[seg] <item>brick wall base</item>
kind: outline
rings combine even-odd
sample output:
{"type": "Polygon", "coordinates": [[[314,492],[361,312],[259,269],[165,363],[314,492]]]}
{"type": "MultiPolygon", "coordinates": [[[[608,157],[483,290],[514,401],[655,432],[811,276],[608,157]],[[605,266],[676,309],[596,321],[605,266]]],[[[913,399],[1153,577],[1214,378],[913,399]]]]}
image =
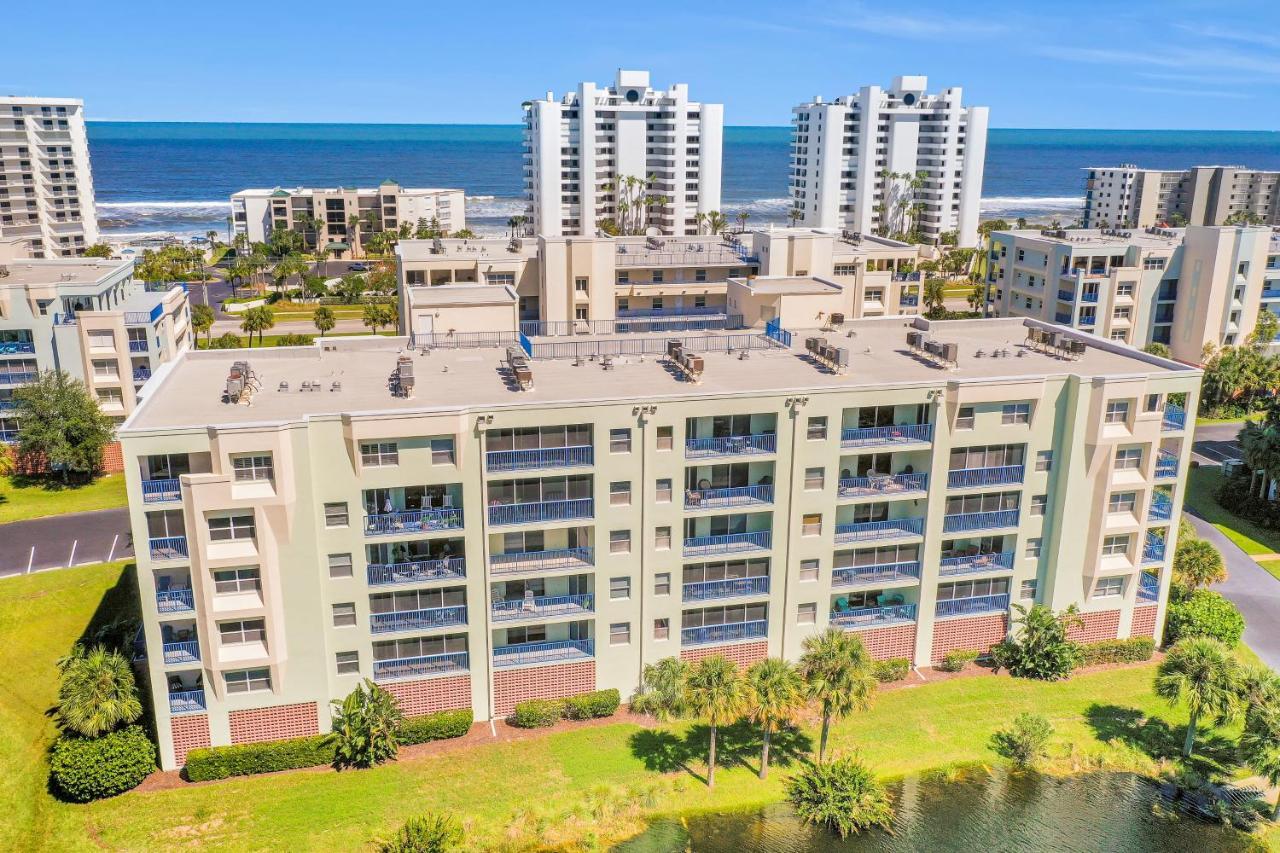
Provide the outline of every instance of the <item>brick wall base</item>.
{"type": "Polygon", "coordinates": [[[596,665],[594,661],[498,670],[494,671],[494,699],[495,713],[502,717],[510,714],[518,702],[530,699],[548,699],[561,698],[594,691],[596,687],[596,665]]]}
{"type": "MultiPolygon", "coordinates": [[[[17,474],[28,476],[41,476],[50,473],[46,458],[41,454],[17,454],[15,445],[14,469],[17,474]]],[[[122,473],[124,469],[122,449],[119,442],[115,441],[105,445],[102,453],[101,472],[108,474],[122,473]]]]}
{"type": "Polygon", "coordinates": [[[413,716],[448,710],[467,708],[471,707],[471,683],[470,676],[464,675],[414,681],[403,681],[387,683],[380,686],[395,697],[402,713],[407,716],[413,716]]]}
{"type": "Polygon", "coordinates": [[[911,623],[884,628],[861,630],[853,632],[862,642],[870,656],[876,660],[885,660],[891,658],[906,658],[914,663],[916,635],[916,626],[911,623]]]}
{"type": "Polygon", "coordinates": [[[311,702],[247,710],[233,711],[228,714],[232,744],[239,744],[286,739],[319,734],[317,704],[311,702]]]}
{"type": "Polygon", "coordinates": [[[1103,640],[1115,639],[1118,634],[1120,615],[1120,610],[1114,610],[1081,614],[1082,626],[1072,626],[1068,631],[1068,637],[1071,641],[1081,643],[1097,642],[1103,640]]]}
{"type": "Polygon", "coordinates": [[[1131,623],[1130,637],[1154,637],[1156,632],[1156,622],[1158,606],[1154,604],[1134,607],[1131,623]]]}
{"type": "Polygon", "coordinates": [[[171,720],[171,734],[176,763],[180,766],[185,764],[186,755],[193,749],[211,746],[210,732],[207,714],[175,716],[171,720]]]}
{"type": "Polygon", "coordinates": [[[768,645],[766,641],[693,648],[681,650],[680,655],[681,660],[691,663],[696,663],[709,657],[720,655],[742,668],[746,668],[768,656],[768,645]]]}
{"type": "Polygon", "coordinates": [[[949,651],[964,649],[976,649],[982,654],[988,653],[992,647],[1004,639],[1008,630],[1006,614],[999,614],[969,618],[962,618],[939,620],[935,623],[931,654],[931,663],[940,663],[949,651]]]}

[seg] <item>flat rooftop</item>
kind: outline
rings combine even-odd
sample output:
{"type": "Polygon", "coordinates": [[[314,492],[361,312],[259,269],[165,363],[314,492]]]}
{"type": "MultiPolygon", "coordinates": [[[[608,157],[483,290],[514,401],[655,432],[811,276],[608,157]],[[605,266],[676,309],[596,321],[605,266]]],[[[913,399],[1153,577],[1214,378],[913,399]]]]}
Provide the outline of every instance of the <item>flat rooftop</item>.
{"type": "Polygon", "coordinates": [[[814,276],[760,276],[752,278],[731,278],[729,281],[747,289],[754,294],[771,295],[839,295],[843,290],[840,285],[814,276]]]}
{"type": "MultiPolygon", "coordinates": [[[[1057,326],[1014,318],[933,322],[927,330],[932,340],[959,344],[958,368],[944,369],[907,350],[906,339],[910,317],[852,321],[835,331],[794,330],[790,348],[770,344],[754,332],[707,333],[706,337],[736,337],[739,346],[748,338],[764,348],[728,352],[697,348],[706,365],[700,383],[689,382],[657,354],[615,356],[613,369],[605,370],[598,359],[532,358],[533,389],[518,390],[505,367],[505,348],[445,349],[411,353],[417,388],[411,398],[393,397],[388,387],[399,356],[407,352],[407,338],[369,337],[332,339],[309,346],[222,351],[189,351],[159,370],[143,391],[143,400],[123,428],[124,432],[295,422],[322,415],[431,412],[640,400],[683,399],[729,394],[786,394],[881,387],[934,387],[945,382],[982,382],[1069,375],[1088,377],[1194,373],[1198,370],[1087,335],[1074,335],[1089,342],[1080,360],[1068,361],[1023,346],[1029,325],[1058,330],[1057,326]],[[250,405],[223,403],[223,392],[232,362],[246,359],[261,384],[250,405]],[[804,348],[804,337],[816,334],[850,350],[850,366],[846,373],[834,373],[810,359],[804,348]],[[319,383],[319,391],[301,391],[302,382],[319,383]],[[992,349],[1009,350],[1006,357],[990,358],[992,349]]],[[[658,345],[666,336],[614,335],[608,341],[655,338],[658,345]]],[[[573,337],[538,339],[562,343],[572,350],[573,337]]]]}
{"type": "Polygon", "coordinates": [[[994,233],[998,235],[1011,235],[1019,239],[1036,240],[1088,249],[1112,250],[1133,245],[1145,248],[1160,249],[1176,248],[1182,244],[1186,228],[1164,228],[1153,230],[1136,228],[1119,230],[1113,229],[1065,229],[1060,236],[1038,229],[1012,229],[994,233]]]}
{"type": "Polygon", "coordinates": [[[538,253],[538,242],[536,238],[524,237],[513,242],[510,238],[447,239],[431,240],[408,239],[397,241],[395,252],[406,263],[462,258],[478,261],[529,259],[536,258],[538,253]]]}
{"type": "Polygon", "coordinates": [[[454,192],[465,192],[460,188],[428,188],[406,187],[395,184],[385,184],[380,187],[300,187],[248,188],[232,193],[231,198],[269,198],[281,193],[291,196],[310,196],[316,194],[336,194],[348,192],[370,195],[379,193],[383,187],[395,186],[397,194],[428,194],[454,192]]]}
{"type": "Polygon", "coordinates": [[[134,261],[128,260],[85,258],[63,259],[21,259],[0,265],[0,269],[7,269],[8,275],[0,274],[0,287],[42,285],[80,285],[96,283],[122,270],[132,268],[134,261]]]}
{"type": "Polygon", "coordinates": [[[453,306],[508,305],[515,304],[519,298],[510,286],[498,286],[482,284],[455,284],[431,286],[422,285],[410,287],[409,292],[410,304],[414,306],[453,306]]]}

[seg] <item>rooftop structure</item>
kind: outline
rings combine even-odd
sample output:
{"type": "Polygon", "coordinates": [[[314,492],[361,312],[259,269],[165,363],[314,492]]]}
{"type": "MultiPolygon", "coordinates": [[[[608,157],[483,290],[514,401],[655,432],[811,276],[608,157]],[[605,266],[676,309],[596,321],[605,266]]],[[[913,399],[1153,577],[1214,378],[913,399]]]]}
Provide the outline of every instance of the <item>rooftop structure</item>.
{"type": "Polygon", "coordinates": [[[1200,166],[1184,170],[1151,170],[1128,164],[1116,167],[1090,167],[1086,169],[1084,221],[1085,227],[1144,228],[1152,226],[1223,225],[1245,217],[1264,225],[1280,226],[1280,172],[1254,170],[1241,166],[1200,166]]]}

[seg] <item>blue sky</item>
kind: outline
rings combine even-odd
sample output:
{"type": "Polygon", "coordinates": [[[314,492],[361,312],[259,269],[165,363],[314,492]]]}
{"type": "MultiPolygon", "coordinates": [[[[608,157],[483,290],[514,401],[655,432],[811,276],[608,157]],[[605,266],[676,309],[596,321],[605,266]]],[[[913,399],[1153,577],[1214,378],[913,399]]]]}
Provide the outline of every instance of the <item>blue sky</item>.
{"type": "Polygon", "coordinates": [[[783,125],[793,104],[819,93],[828,98],[902,74],[928,74],[932,87],[963,85],[967,102],[990,105],[995,127],[1280,129],[1280,3],[1123,0],[1119,2],[997,3],[713,2],[564,3],[548,2],[329,2],[228,1],[204,5],[142,2],[99,4],[67,0],[54,6],[18,3],[5,14],[19,21],[0,58],[0,93],[84,98],[90,119],[454,123],[516,123],[521,101],[553,89],[559,95],[582,79],[608,83],[617,67],[649,68],[656,86],[687,81],[694,99],[724,102],[728,125],[783,125]],[[53,25],[59,38],[40,38],[53,25]]]}

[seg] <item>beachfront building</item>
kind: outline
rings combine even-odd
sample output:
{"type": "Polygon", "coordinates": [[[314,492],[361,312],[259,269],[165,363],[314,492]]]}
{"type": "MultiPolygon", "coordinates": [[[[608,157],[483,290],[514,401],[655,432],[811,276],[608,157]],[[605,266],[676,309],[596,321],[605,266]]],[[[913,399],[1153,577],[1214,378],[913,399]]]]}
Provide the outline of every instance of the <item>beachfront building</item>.
{"type": "Polygon", "coordinates": [[[611,220],[625,232],[691,236],[707,230],[702,216],[720,209],[723,105],[690,101],[687,84],[675,84],[666,90],[652,89],[648,71],[619,70],[612,86],[601,88],[587,81],[558,100],[550,90],[543,99],[524,102],[524,184],[532,233],[539,236],[595,235],[605,220],[611,220]],[[628,186],[628,179],[638,179],[641,186],[628,186]]]}
{"type": "Polygon", "coordinates": [[[937,243],[945,232],[957,232],[958,246],[976,246],[988,124],[988,107],[963,106],[961,87],[952,87],[935,94],[927,93],[927,76],[900,76],[887,88],[864,86],[857,93],[826,101],[817,97],[792,109],[792,130],[790,194],[798,225],[889,235],[917,232],[926,240],[937,243]]]}
{"type": "Polygon", "coordinates": [[[1228,346],[1246,342],[1261,310],[1280,314],[1280,234],[1264,227],[1192,226],[1177,229],[1153,227],[1129,231],[1111,229],[1023,230],[991,233],[987,269],[988,299],[994,312],[1006,316],[1027,316],[1067,325],[1139,347],[1155,342],[1167,345],[1175,358],[1192,363],[1202,363],[1205,345],[1228,346]]]}
{"type": "Polygon", "coordinates": [[[17,439],[18,423],[14,416],[13,391],[34,380],[43,370],[61,370],[84,382],[105,413],[120,423],[137,406],[138,390],[161,364],[170,361],[190,345],[191,335],[186,291],[182,285],[152,287],[133,280],[133,262],[88,258],[66,259],[16,259],[0,263],[0,442],[17,439]]]}
{"type": "Polygon", "coordinates": [[[246,189],[231,195],[233,231],[246,236],[250,242],[265,242],[275,229],[290,229],[301,233],[311,249],[318,247],[338,258],[360,253],[362,240],[375,231],[400,229],[404,224],[413,229],[433,228],[448,232],[465,228],[465,195],[462,189],[406,188],[389,179],[376,188],[302,188],[246,189]]]}
{"type": "Polygon", "coordinates": [[[75,257],[100,239],[82,100],[77,99],[0,96],[0,238],[18,237],[28,240],[33,258],[75,257]]]}
{"type": "Polygon", "coordinates": [[[1150,170],[1128,164],[1117,167],[1089,167],[1086,171],[1085,201],[1083,225],[1088,228],[1146,228],[1151,226],[1220,225],[1248,216],[1259,224],[1280,225],[1280,171],[1251,170],[1241,166],[1199,166],[1184,170],[1150,170]]]}
{"type": "Polygon", "coordinates": [[[396,246],[402,334],[425,335],[424,342],[462,332],[513,331],[518,327],[529,335],[579,334],[588,331],[650,331],[659,325],[668,330],[762,324],[768,318],[742,317],[727,308],[727,285],[730,279],[755,276],[818,276],[840,285],[845,299],[837,311],[850,319],[920,311],[920,247],[886,239],[813,229],[777,227],[724,236],[678,237],[547,237],[516,239],[401,241],[396,246]]]}
{"type": "Polygon", "coordinates": [[[839,289],[812,277],[735,279],[728,295],[775,312],[768,330],[684,334],[674,354],[665,335],[597,335],[528,342],[528,350],[487,346],[409,350],[407,338],[337,338],[304,347],[188,352],[160,372],[121,433],[138,567],[146,670],[163,768],[177,768],[192,747],[270,740],[329,731],[331,705],[368,677],[395,695],[406,715],[469,707],[478,721],[504,717],[518,701],[614,687],[629,698],[648,662],[722,654],[744,666],[771,654],[797,660],[805,639],[832,625],[857,634],[876,658],[903,657],[927,667],[954,649],[987,650],[1007,634],[1012,603],[1081,608],[1077,640],[1160,635],[1191,442],[1183,412],[1196,407],[1201,371],[1086,335],[1071,339],[1037,320],[931,321],[893,317],[810,330],[803,325],[837,302],[839,289]]]}

